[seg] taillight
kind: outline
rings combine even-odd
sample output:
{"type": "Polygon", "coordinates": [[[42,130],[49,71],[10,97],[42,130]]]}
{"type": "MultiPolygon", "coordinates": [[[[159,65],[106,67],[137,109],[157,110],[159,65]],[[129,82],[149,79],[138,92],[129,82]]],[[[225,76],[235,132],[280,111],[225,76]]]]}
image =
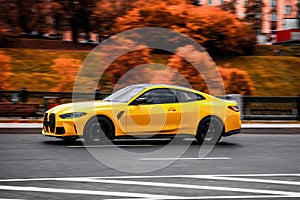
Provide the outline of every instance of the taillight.
{"type": "Polygon", "coordinates": [[[235,111],[235,112],[239,112],[239,110],[238,106],[228,106],[229,109],[235,111]]]}

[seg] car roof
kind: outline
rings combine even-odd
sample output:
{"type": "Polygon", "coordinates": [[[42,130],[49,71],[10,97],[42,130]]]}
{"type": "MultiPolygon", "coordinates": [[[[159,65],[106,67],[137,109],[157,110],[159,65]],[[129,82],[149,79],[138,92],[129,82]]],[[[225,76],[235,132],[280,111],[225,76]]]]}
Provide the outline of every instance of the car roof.
{"type": "Polygon", "coordinates": [[[145,89],[148,88],[166,88],[177,89],[189,91],[194,92],[200,92],[193,89],[181,86],[166,84],[155,84],[145,83],[143,84],[139,84],[133,85],[131,86],[141,87],[145,89]]]}

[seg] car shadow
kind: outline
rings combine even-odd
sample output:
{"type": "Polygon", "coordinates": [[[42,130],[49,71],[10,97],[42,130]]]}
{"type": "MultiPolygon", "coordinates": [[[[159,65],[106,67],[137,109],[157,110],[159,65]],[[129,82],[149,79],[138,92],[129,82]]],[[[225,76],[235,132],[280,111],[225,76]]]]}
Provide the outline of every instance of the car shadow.
{"type": "MultiPolygon", "coordinates": [[[[188,139],[137,139],[139,140],[133,139],[119,139],[114,141],[99,145],[99,146],[103,146],[107,145],[108,146],[115,145],[119,147],[132,147],[137,146],[135,147],[144,146],[142,147],[149,146],[156,146],[177,145],[186,145],[197,146],[201,146],[196,140],[188,139]]],[[[43,141],[43,143],[48,145],[63,146],[94,146],[92,145],[85,145],[83,140],[79,139],[75,141],[69,141],[57,139],[58,140],[49,140],[43,141]]],[[[220,141],[220,142],[215,145],[217,146],[224,147],[228,146],[231,147],[236,146],[240,146],[239,144],[231,142],[225,141],[220,141]]]]}
{"type": "Polygon", "coordinates": [[[77,146],[83,146],[83,142],[80,140],[73,141],[69,141],[57,139],[58,140],[51,140],[43,141],[43,143],[49,145],[64,146],[70,146],[68,145],[77,146]]]}
{"type": "Polygon", "coordinates": [[[224,141],[222,141],[216,144],[216,145],[220,147],[228,147],[226,146],[231,147],[236,147],[243,146],[241,144],[232,142],[224,141]]]}

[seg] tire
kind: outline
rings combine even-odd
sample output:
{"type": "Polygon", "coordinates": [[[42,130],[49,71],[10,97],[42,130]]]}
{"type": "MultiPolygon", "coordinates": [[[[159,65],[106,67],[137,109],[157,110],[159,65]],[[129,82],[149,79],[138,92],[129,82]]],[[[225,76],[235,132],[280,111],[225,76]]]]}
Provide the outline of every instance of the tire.
{"type": "Polygon", "coordinates": [[[83,137],[85,141],[85,143],[90,144],[104,144],[111,140],[113,140],[114,136],[114,127],[110,120],[105,117],[101,116],[97,116],[99,117],[94,117],[88,121],[85,127],[83,137]]]}
{"type": "Polygon", "coordinates": [[[224,130],[224,126],[221,120],[215,117],[211,116],[205,118],[199,123],[196,135],[196,139],[199,144],[216,144],[221,138],[223,134],[224,130]]]}

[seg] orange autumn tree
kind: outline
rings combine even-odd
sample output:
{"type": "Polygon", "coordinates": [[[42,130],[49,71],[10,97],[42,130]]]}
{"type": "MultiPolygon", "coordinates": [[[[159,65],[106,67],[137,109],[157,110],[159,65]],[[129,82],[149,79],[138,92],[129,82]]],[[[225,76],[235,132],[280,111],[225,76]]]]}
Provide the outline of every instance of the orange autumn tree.
{"type": "Polygon", "coordinates": [[[60,74],[61,78],[58,83],[56,87],[52,88],[51,91],[72,91],[73,89],[74,82],[76,78],[77,73],[80,68],[81,64],[81,62],[83,61],[72,58],[61,57],[54,60],[54,64],[51,67],[52,69],[56,71],[60,74]]]}
{"type": "Polygon", "coordinates": [[[91,24],[94,28],[92,28],[98,32],[99,32],[101,38],[102,37],[108,36],[112,34],[112,28],[114,25],[117,18],[126,14],[127,12],[128,11],[132,9],[135,2],[135,0],[118,1],[106,0],[99,0],[95,2],[95,7],[93,11],[93,15],[92,19],[91,24]]]}
{"type": "Polygon", "coordinates": [[[218,69],[219,70],[224,82],[224,84],[226,91],[227,94],[240,94],[250,96],[250,95],[254,95],[255,90],[249,75],[247,72],[236,68],[227,68],[219,66],[218,69]]]}
{"type": "Polygon", "coordinates": [[[217,68],[209,55],[202,49],[195,49],[198,47],[191,45],[186,45],[186,46],[178,48],[176,54],[170,57],[168,62],[168,66],[178,71],[181,75],[179,77],[177,73],[176,76],[172,78],[173,82],[178,85],[188,86],[192,86],[194,89],[214,95],[223,95],[224,90],[223,89],[223,84],[222,79],[218,72],[217,68]],[[185,81],[187,82],[182,85],[185,81]]]}
{"type": "Polygon", "coordinates": [[[8,89],[9,85],[9,79],[11,74],[10,70],[11,70],[10,60],[11,61],[10,57],[7,55],[2,51],[0,51],[0,90],[3,90],[8,89]]]}
{"type": "Polygon", "coordinates": [[[150,73],[149,69],[141,66],[147,64],[151,64],[152,62],[150,56],[151,49],[147,48],[143,48],[145,49],[140,49],[129,52],[119,57],[115,60],[109,65],[100,79],[98,88],[99,87],[101,91],[107,91],[111,92],[113,88],[118,89],[128,85],[143,83],[149,82],[150,78],[150,73]],[[111,83],[111,88],[107,88],[107,83],[111,83]]]}
{"type": "MultiPolygon", "coordinates": [[[[170,67],[164,67],[163,69],[154,71],[150,80],[149,83],[158,84],[167,84],[176,85],[176,82],[174,80],[175,78],[173,77],[178,76],[178,73],[180,73],[170,67]]],[[[184,85],[184,82],[180,83],[183,85],[184,85]]]]}
{"type": "Polygon", "coordinates": [[[126,15],[119,17],[116,22],[115,29],[115,33],[127,30],[132,28],[149,27],[158,27],[169,28],[178,22],[179,24],[179,19],[174,12],[173,14],[171,10],[167,8],[171,5],[166,1],[159,1],[161,2],[153,1],[137,1],[133,9],[129,10],[126,15]]]}
{"type": "Polygon", "coordinates": [[[207,92],[208,94],[208,89],[202,75],[188,62],[184,59],[178,55],[174,54],[169,60],[168,66],[173,68],[177,71],[178,71],[181,76],[177,74],[171,78],[173,84],[187,87],[192,86],[192,88],[203,92],[207,92]]]}
{"type": "Polygon", "coordinates": [[[224,95],[224,91],[227,94],[231,94],[254,95],[254,88],[248,73],[242,70],[234,68],[217,67],[211,59],[207,53],[201,51],[201,49],[197,51],[194,46],[190,45],[186,45],[188,46],[178,48],[176,54],[170,57],[168,64],[168,66],[172,68],[180,73],[180,75],[176,74],[172,70],[168,69],[169,72],[164,74],[168,79],[169,83],[179,85],[187,86],[191,85],[194,89],[214,95],[224,95]]]}
{"type": "Polygon", "coordinates": [[[186,34],[195,40],[208,50],[212,54],[244,54],[251,53],[256,42],[255,34],[250,25],[239,20],[232,14],[217,7],[205,6],[194,6],[189,4],[184,1],[175,1],[168,0],[164,1],[146,1],[148,2],[138,1],[136,6],[125,15],[118,18],[115,27],[115,32],[119,32],[133,28],[144,27],[157,27],[170,28],[179,32],[186,34]]]}
{"type": "Polygon", "coordinates": [[[252,53],[256,40],[255,34],[252,28],[249,24],[242,22],[236,18],[234,14],[224,11],[217,7],[206,6],[198,7],[193,6],[193,7],[188,8],[188,14],[186,14],[186,27],[174,27],[174,29],[186,34],[194,39],[205,48],[211,54],[225,55],[232,54],[241,54],[252,53]]]}

